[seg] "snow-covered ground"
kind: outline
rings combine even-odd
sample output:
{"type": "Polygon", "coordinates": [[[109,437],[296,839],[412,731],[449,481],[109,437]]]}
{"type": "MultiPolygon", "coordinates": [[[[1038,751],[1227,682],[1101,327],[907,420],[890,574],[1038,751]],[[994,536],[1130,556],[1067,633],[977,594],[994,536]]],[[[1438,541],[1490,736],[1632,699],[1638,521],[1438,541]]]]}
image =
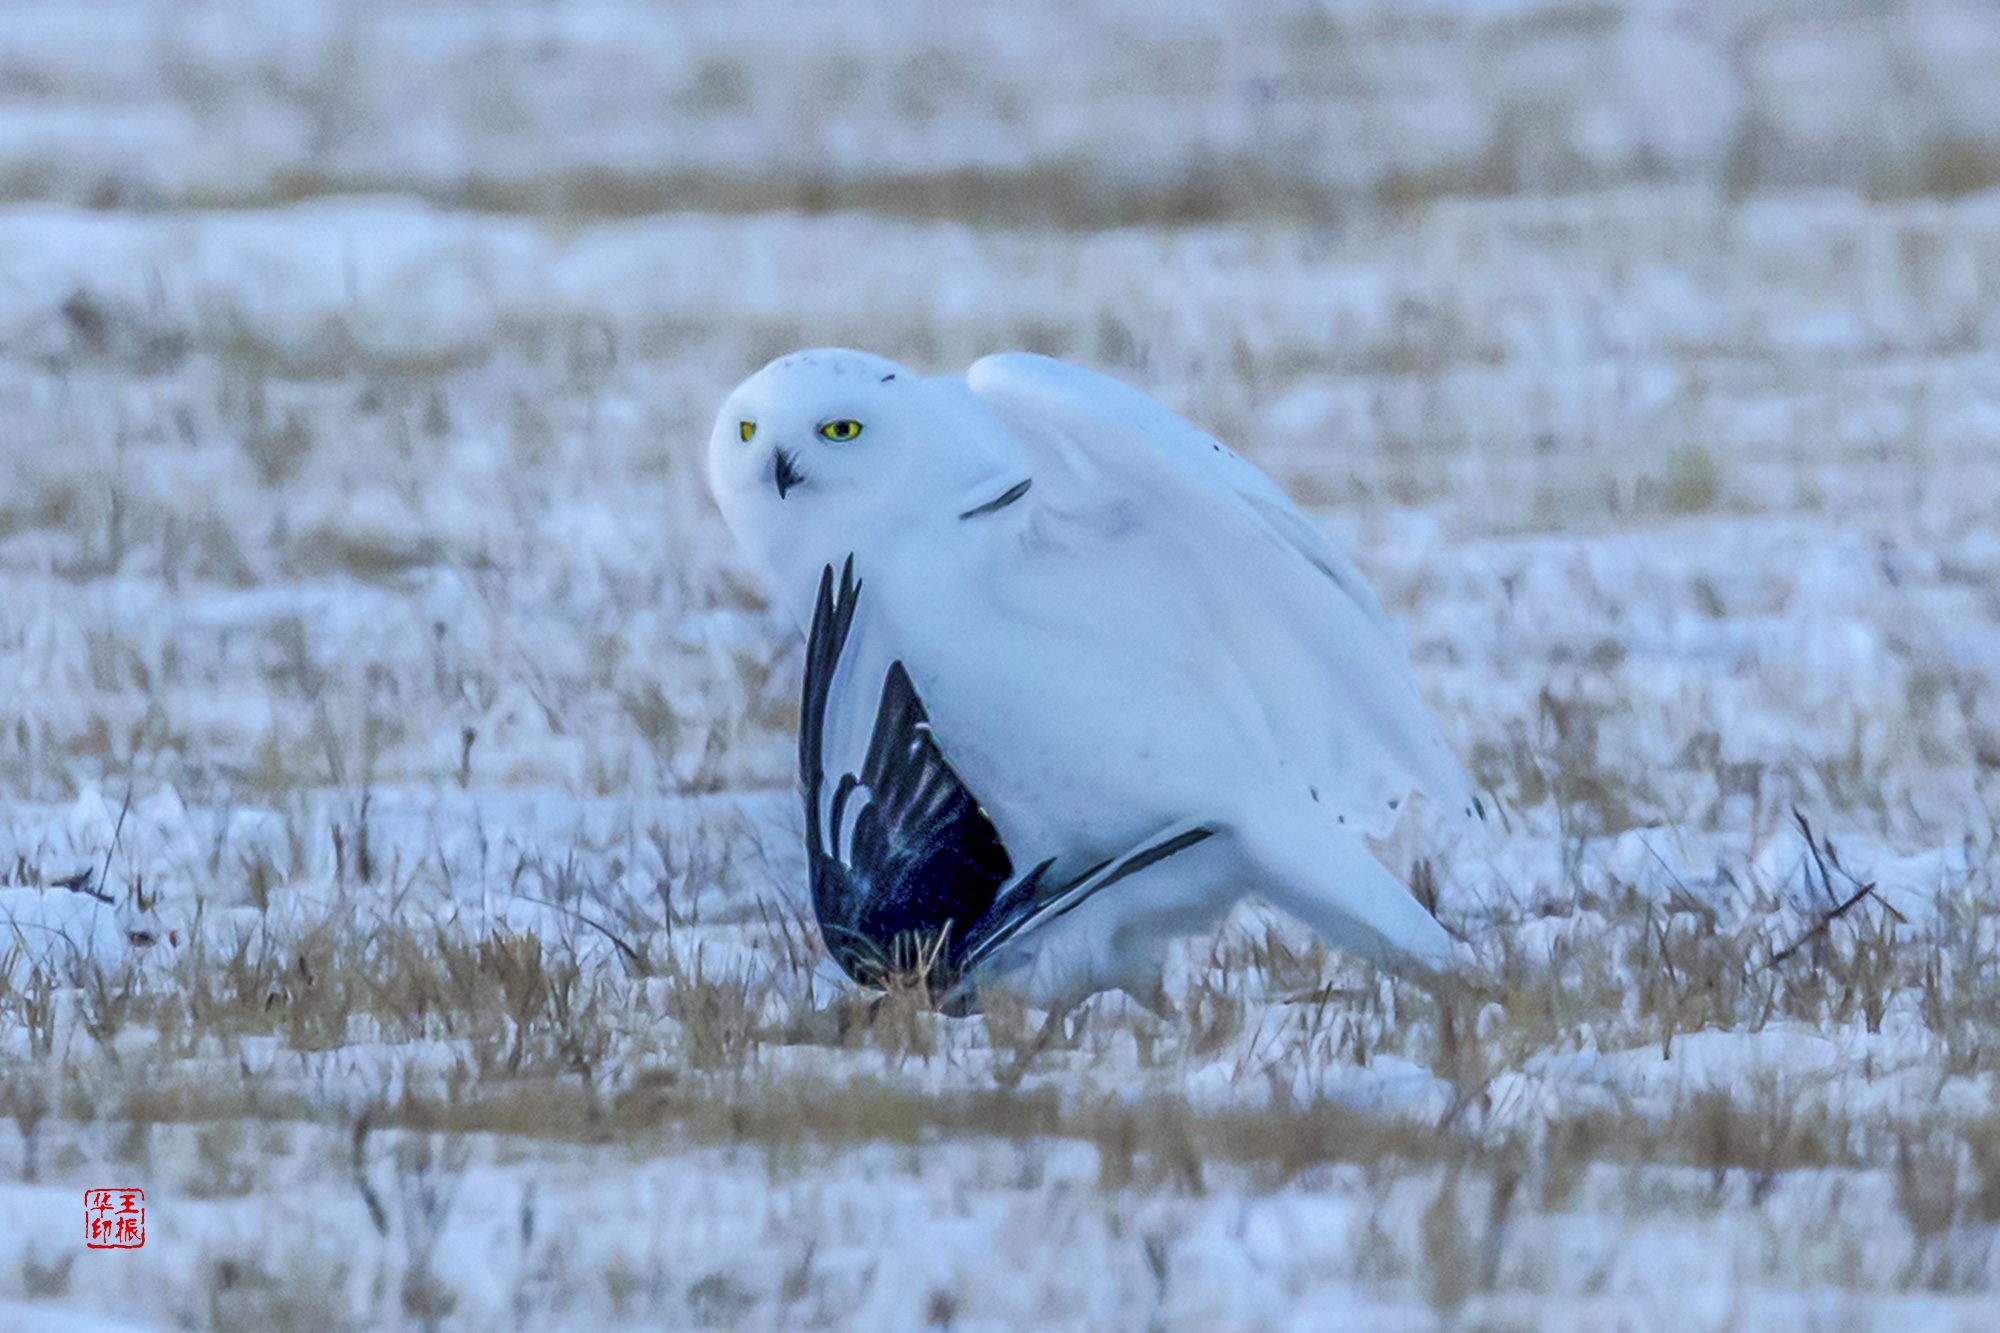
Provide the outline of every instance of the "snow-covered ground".
{"type": "Polygon", "coordinates": [[[1984,4],[985,5],[13,3],[0,26],[0,1329],[667,1326],[1978,1329],[2000,1326],[2000,850],[2000,17],[1984,4]],[[1484,991],[1443,1001],[1345,964],[1251,907],[1176,959],[1171,1022],[1104,996],[1077,1013],[946,1020],[841,985],[806,917],[792,770],[799,646],[733,552],[700,478],[709,414],[766,357],[820,342],[864,346],[936,371],[1023,346],[1120,374],[1240,447],[1357,553],[1407,637],[1425,693],[1498,810],[1490,835],[1445,845],[1415,821],[1385,848],[1491,965],[1484,991]],[[80,1191],[131,1184],[148,1192],[143,1250],[85,1250],[80,1191]]]}

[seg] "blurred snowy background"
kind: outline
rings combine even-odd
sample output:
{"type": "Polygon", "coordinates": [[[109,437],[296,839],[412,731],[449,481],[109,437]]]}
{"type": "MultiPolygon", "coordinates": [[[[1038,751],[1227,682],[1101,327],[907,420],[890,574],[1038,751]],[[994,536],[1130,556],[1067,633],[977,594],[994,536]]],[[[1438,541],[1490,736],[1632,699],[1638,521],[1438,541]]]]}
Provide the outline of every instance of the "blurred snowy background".
{"type": "Polygon", "coordinates": [[[1993,956],[2000,661],[2000,11],[1973,0],[1008,5],[919,3],[0,3],[0,1328],[659,1327],[1989,1328],[2000,1324],[2000,969],[1993,956]],[[1183,1019],[1164,1024],[1109,997],[1066,1019],[1003,1013],[959,1024],[861,1003],[817,970],[792,804],[798,645],[736,557],[700,477],[708,420],[728,387],[776,353],[825,342],[862,346],[937,372],[1012,346],[1061,355],[1130,380],[1240,448],[1355,550],[1408,638],[1425,693],[1502,815],[1483,843],[1388,847],[1506,979],[1502,995],[1466,1014],[1341,963],[1251,910],[1183,960],[1183,1019]],[[146,1249],[83,1251],[76,1194],[110,1184],[148,1189],[146,1249]]]}

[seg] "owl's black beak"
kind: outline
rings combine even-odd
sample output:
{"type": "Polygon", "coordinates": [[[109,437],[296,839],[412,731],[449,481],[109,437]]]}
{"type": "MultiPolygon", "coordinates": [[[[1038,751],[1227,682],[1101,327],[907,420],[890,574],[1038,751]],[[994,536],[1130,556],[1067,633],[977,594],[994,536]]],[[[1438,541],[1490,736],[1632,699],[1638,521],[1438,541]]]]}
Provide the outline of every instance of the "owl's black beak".
{"type": "Polygon", "coordinates": [[[796,468],[793,456],[789,451],[781,448],[774,450],[774,481],[779,495],[782,500],[789,490],[804,480],[804,475],[796,468]]]}

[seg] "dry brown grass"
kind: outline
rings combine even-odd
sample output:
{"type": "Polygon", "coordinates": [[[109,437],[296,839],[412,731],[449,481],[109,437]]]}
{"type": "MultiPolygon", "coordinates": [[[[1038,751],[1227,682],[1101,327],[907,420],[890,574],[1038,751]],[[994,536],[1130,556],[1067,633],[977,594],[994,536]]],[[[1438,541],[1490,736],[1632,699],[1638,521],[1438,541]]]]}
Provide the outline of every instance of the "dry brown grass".
{"type": "MultiPolygon", "coordinates": [[[[41,1034],[0,1079],[0,1112],[13,1120],[30,1180],[92,1119],[111,1121],[142,1163],[160,1133],[193,1133],[187,1193],[224,1201],[265,1190],[278,1134],[329,1145],[388,1256],[304,1273],[300,1254],[240,1247],[213,1256],[188,1292],[201,1327],[338,1328],[351,1314],[356,1273],[380,1264],[378,1315],[446,1328],[464,1297],[434,1261],[473,1144],[508,1143],[643,1157],[751,1149],[778,1180],[887,1144],[924,1154],[940,1144],[1005,1146],[1029,1179],[1044,1144],[1088,1144],[1107,1200],[1352,1187],[1373,1211],[1355,1240],[1356,1278],[1463,1318],[1529,1292],[1567,1290],[1542,1254],[1558,1218],[1622,1207],[1634,1225],[1765,1205],[1828,1179],[1885,1180],[1913,1246],[1892,1277],[1898,1290],[1982,1290],[2000,1161],[1991,1127],[1958,1102],[1915,1096],[1849,1104],[1844,1073],[1751,1062],[1738,1077],[1669,1081],[1647,1096],[1562,1094],[1521,1115],[1519,1090],[1552,1080],[1549,1059],[1588,1045],[1676,1066],[1688,1036],[1720,1032],[1872,1030],[1915,1020],[1950,1078],[1994,1068],[1984,1035],[2000,986],[1977,945],[1985,918],[1975,894],[1949,895],[1935,922],[1897,922],[1845,879],[1837,852],[1814,832],[1828,903],[1799,921],[1730,923],[1692,898],[1659,900],[1583,864],[1560,947],[1531,957],[1503,918],[1482,928],[1491,976],[1466,988],[1431,993],[1356,967],[1253,913],[1209,941],[1168,1019],[1113,998],[1050,1014],[994,990],[976,1019],[934,1014],[919,971],[885,991],[816,996],[817,945],[795,918],[773,914],[752,931],[753,950],[725,950],[679,906],[687,882],[670,874],[647,901],[625,900],[577,864],[526,863],[517,882],[593,921],[568,934],[386,920],[341,894],[317,913],[290,912],[280,870],[254,923],[230,935],[209,922],[172,954],[101,966],[75,950],[62,973],[1,969],[0,1019],[41,1034]],[[1438,1074],[1445,1099],[1404,1111],[1297,1089],[1395,1053],[1438,1074]],[[359,1114],[326,1103],[310,1070],[367,1049],[386,1056],[359,1114]],[[1189,1074],[1220,1066],[1237,1092],[1225,1105],[1190,1096],[1189,1074]]],[[[1846,1220],[1814,1246],[1801,1238],[1763,1259],[1779,1279],[1862,1280],[1837,1257],[1860,1238],[1846,1220]]],[[[762,1299],[735,1273],[689,1276],[688,1307],[726,1314],[762,1299]]],[[[606,1271],[605,1300],[632,1309],[661,1309],[663,1279],[642,1265],[606,1271]]],[[[1176,1250],[1166,1233],[1149,1233],[1144,1259],[1161,1294],[1175,1282],[1176,1250]]],[[[37,1259],[21,1280],[57,1291],[61,1261],[37,1259]]],[[[680,853],[661,862],[683,875],[708,873],[680,853]]],[[[815,1291],[809,1252],[795,1285],[815,1291]]]]}
{"type": "MultiPolygon", "coordinates": [[[[845,993],[824,1009],[801,1004],[800,970],[816,961],[787,920],[766,938],[795,952],[769,971],[714,964],[704,944],[609,947],[588,932],[570,941],[496,928],[480,933],[373,918],[339,899],[321,915],[282,922],[269,913],[223,948],[204,924],[161,966],[139,955],[108,967],[75,949],[61,973],[15,964],[0,991],[0,1018],[31,1034],[6,1091],[9,1114],[32,1122],[61,1047],[74,1077],[121,1088],[134,1119],[226,1119],[254,1095],[269,1115],[286,1102],[285,1079],[273,1073],[218,1092],[189,1072],[257,1037],[309,1056],[367,1041],[438,1052],[429,1092],[419,1079],[379,1123],[519,1132],[551,1107],[544,1131],[846,1142],[919,1133],[1062,1133],[1101,1144],[1111,1177],[1130,1175],[1141,1144],[1165,1144],[1156,1172],[1194,1179],[1193,1161],[1268,1162],[1281,1178],[1316,1165],[1393,1156],[1433,1164],[1487,1152],[1461,1133],[1332,1103],[1275,1099],[1267,1111],[1193,1109],[1166,1082],[1137,1103],[1054,1096],[1043,1077],[1125,1043],[1141,1069],[1170,1071],[1221,1058],[1243,1079],[1405,1051],[1441,1075],[1476,1109],[1495,1077],[1568,1045],[1586,1025],[1600,1050],[1654,1048],[1671,1063],[1679,1034],[1760,1030],[1775,1022],[1875,1031],[1900,996],[1956,1071],[1991,1069],[1990,1015],[2000,1004],[2000,981],[1978,947],[1984,915],[1973,902],[1947,902],[1935,928],[1899,927],[1885,911],[1821,914],[1795,945],[1776,944],[1763,928],[1724,929],[1713,910],[1660,904],[1612,884],[1578,899],[1579,924],[1548,959],[1523,957],[1496,928],[1492,979],[1463,992],[1428,993],[1298,948],[1287,931],[1225,931],[1168,1021],[1109,999],[1067,1014],[1035,1011],[996,991],[976,1020],[935,1016],[920,984],[845,993]],[[775,1057],[801,1043],[886,1054],[881,1073],[830,1076],[775,1057]],[[899,1065],[940,1059],[959,1071],[941,1095],[901,1080],[899,1065]],[[1254,975],[1270,999],[1245,991],[1254,975]]],[[[1854,1164],[1894,1141],[1757,1084],[1690,1092],[1680,1114],[1548,1121],[1542,1133],[1591,1160],[1643,1160],[1771,1172],[1804,1162],[1854,1164]]]]}

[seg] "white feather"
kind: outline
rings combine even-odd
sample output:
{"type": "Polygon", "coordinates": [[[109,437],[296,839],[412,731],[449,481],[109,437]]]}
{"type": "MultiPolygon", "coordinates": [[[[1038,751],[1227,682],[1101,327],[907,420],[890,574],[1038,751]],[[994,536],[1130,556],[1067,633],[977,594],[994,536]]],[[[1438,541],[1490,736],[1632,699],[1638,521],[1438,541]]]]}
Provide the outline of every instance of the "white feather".
{"type": "MultiPolygon", "coordinates": [[[[1366,713],[1366,724],[1386,734],[1375,760],[1401,772],[1383,779],[1390,788],[1408,782],[1395,797],[1419,790],[1461,817],[1473,817],[1476,806],[1472,786],[1422,704],[1398,634],[1355,563],[1307,520],[1274,482],[1224,445],[1134,389],[1093,372],[1036,354],[1012,353],[983,358],[967,371],[966,384],[1008,422],[1033,454],[1037,442],[1056,438],[1068,444],[1050,459],[1096,460],[1137,449],[1167,463],[1208,492],[1225,496],[1259,529],[1322,575],[1332,586],[1330,596],[1311,596],[1297,630],[1329,637],[1316,661],[1324,664],[1352,654],[1355,669],[1339,678],[1335,709],[1345,703],[1366,713]]],[[[1219,597],[1233,604],[1261,570],[1284,566],[1282,554],[1262,549],[1251,562],[1225,571],[1219,597]]],[[[1378,837],[1394,819],[1385,802],[1377,807],[1364,800],[1343,808],[1378,837]]],[[[1192,541],[1234,525],[1218,514],[1205,523],[1194,519],[1180,536],[1192,541]]],[[[1038,480],[1059,477],[1052,469],[1037,468],[1038,480]]],[[[1143,475],[1134,479],[1136,490],[1148,485],[1143,475]]]]}

